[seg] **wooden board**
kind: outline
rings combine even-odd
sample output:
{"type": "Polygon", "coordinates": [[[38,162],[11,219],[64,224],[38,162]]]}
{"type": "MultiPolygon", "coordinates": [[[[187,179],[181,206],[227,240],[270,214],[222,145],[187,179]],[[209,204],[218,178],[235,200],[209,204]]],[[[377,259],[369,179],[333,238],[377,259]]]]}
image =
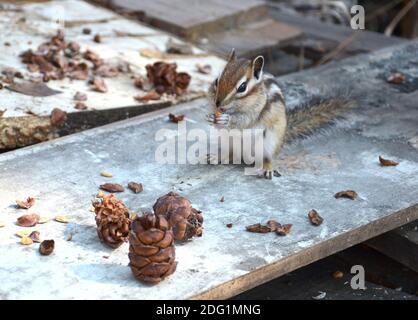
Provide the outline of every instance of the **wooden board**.
{"type": "Polygon", "coordinates": [[[20,59],[19,54],[28,49],[36,49],[38,45],[50,39],[60,28],[64,28],[67,41],[75,41],[80,44],[82,52],[88,49],[99,54],[106,62],[116,64],[123,60],[130,64],[132,72],[105,79],[108,89],[108,93],[101,93],[90,90],[87,80],[69,80],[49,81],[48,86],[63,93],[47,97],[34,97],[6,90],[0,90],[0,110],[7,109],[0,121],[0,150],[22,146],[48,139],[58,135],[100,125],[171,105],[183,101],[187,101],[204,95],[210,83],[224,65],[224,61],[193,46],[193,54],[185,55],[165,54],[166,44],[172,36],[122,17],[109,10],[94,6],[83,1],[73,0],[64,0],[14,6],[0,12],[0,25],[5,31],[0,34],[0,41],[2,53],[0,57],[0,70],[11,67],[21,72],[26,79],[40,75],[36,73],[30,73],[20,59]],[[159,60],[177,63],[179,72],[183,71],[189,73],[192,77],[188,92],[180,97],[164,96],[159,101],[141,102],[134,99],[135,96],[144,95],[144,91],[134,86],[133,76],[146,77],[145,66],[159,60]],[[57,129],[50,126],[49,117],[53,108],[60,108],[69,114],[67,125],[63,128],[57,129]],[[89,108],[86,112],[74,108],[75,103],[73,98],[77,90],[86,93],[88,97],[86,104],[89,108]],[[196,64],[209,64],[213,67],[211,73],[206,75],[197,72],[196,64]],[[102,42],[97,44],[93,39],[95,34],[100,34],[102,42]],[[90,35],[83,34],[84,27],[92,30],[90,35]],[[26,113],[29,111],[38,116],[38,120],[26,113]],[[4,136],[4,129],[11,134],[4,136]]]}
{"type": "Polygon", "coordinates": [[[229,1],[215,0],[141,0],[140,2],[133,0],[111,0],[104,3],[110,7],[128,12],[144,12],[137,16],[144,21],[154,26],[176,34],[191,40],[196,40],[203,35],[208,33],[217,32],[233,28],[245,23],[257,21],[266,14],[266,8],[263,1],[257,0],[233,0],[229,1]]]}
{"type": "Polygon", "coordinates": [[[387,83],[384,76],[394,65],[410,79],[415,79],[418,69],[417,57],[418,41],[405,46],[383,50],[367,56],[346,60],[344,64],[332,65],[278,79],[284,91],[289,109],[308,101],[315,95],[325,96],[327,91],[336,92],[336,78],[343,89],[351,88],[353,97],[362,97],[360,108],[347,114],[347,120],[303,140],[287,145],[282,155],[274,164],[283,175],[270,181],[244,174],[242,166],[168,165],[155,162],[155,151],[159,144],[154,139],[158,129],[177,129],[176,124],[167,121],[167,113],[185,114],[188,128],[210,129],[205,120],[207,106],[205,100],[198,100],[31,147],[0,155],[1,216],[6,226],[0,229],[0,253],[3,262],[0,277],[0,298],[5,299],[27,298],[54,299],[143,299],[228,298],[327,256],[418,219],[418,152],[408,141],[418,135],[417,86],[408,84],[409,94],[404,94],[405,87],[387,83]],[[93,214],[88,209],[100,183],[113,181],[124,185],[131,180],[143,183],[144,191],[138,195],[127,191],[118,195],[132,211],[152,206],[158,196],[172,190],[189,197],[194,206],[202,211],[205,218],[203,236],[176,246],[176,257],[179,263],[176,273],[158,285],[152,287],[143,285],[134,279],[128,266],[127,244],[113,251],[98,242],[93,214]],[[37,198],[35,206],[24,213],[38,212],[52,218],[58,214],[65,214],[71,223],[65,225],[52,221],[36,227],[41,233],[41,237],[56,239],[56,252],[48,257],[40,257],[35,246],[22,246],[14,234],[21,229],[13,223],[22,212],[13,206],[16,199],[23,199],[29,196],[37,198]],[[244,231],[246,226],[258,222],[264,223],[270,219],[293,224],[292,232],[283,238],[273,234],[255,234],[244,231]],[[315,227],[308,222],[307,213],[314,207],[325,220],[321,226],[315,227]],[[358,200],[335,199],[333,194],[344,189],[357,190],[358,200]],[[400,162],[397,167],[380,167],[378,160],[380,154],[400,162]],[[102,170],[113,173],[113,179],[100,177],[102,170]],[[232,222],[233,228],[225,227],[232,222]],[[70,233],[73,239],[67,242],[70,233]]]}

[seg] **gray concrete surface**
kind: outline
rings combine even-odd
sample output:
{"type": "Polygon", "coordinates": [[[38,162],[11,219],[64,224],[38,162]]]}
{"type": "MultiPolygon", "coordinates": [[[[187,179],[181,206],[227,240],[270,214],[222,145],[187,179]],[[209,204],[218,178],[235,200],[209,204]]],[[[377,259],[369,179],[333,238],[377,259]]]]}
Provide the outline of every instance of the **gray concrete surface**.
{"type": "Polygon", "coordinates": [[[154,159],[156,131],[161,128],[175,129],[176,125],[167,121],[167,112],[185,113],[190,127],[208,128],[204,120],[206,101],[198,100],[161,111],[0,155],[1,218],[7,225],[0,230],[0,297],[4,299],[23,298],[53,299],[57,298],[76,299],[150,299],[227,298],[336,252],[412,221],[418,218],[418,151],[412,142],[418,135],[418,85],[418,42],[406,46],[388,49],[303,73],[280,78],[290,109],[315,95],[322,96],[338,87],[351,91],[353,97],[362,97],[359,109],[350,113],[345,120],[310,137],[288,145],[276,164],[283,176],[269,181],[245,175],[241,166],[159,165],[154,159]],[[134,212],[142,207],[150,207],[158,196],[173,190],[189,197],[195,207],[203,211],[205,219],[203,236],[177,247],[178,271],[157,286],[149,287],[137,282],[128,268],[127,245],[113,251],[103,246],[97,239],[93,214],[89,212],[90,202],[100,184],[107,180],[124,184],[131,180],[143,182],[144,192],[137,195],[127,192],[118,195],[134,212]],[[67,215],[71,222],[66,225],[50,222],[36,227],[43,238],[56,240],[56,250],[52,256],[40,257],[35,246],[22,246],[14,233],[21,229],[13,223],[23,211],[13,208],[14,200],[34,196],[38,202],[28,212],[37,212],[45,216],[67,215]],[[292,232],[285,237],[269,234],[255,234],[244,231],[247,225],[272,219],[293,224],[292,232]],[[404,72],[408,78],[405,86],[386,83],[386,74],[395,71],[404,72]],[[314,207],[324,219],[322,226],[312,227],[307,218],[307,212],[314,207]],[[346,189],[357,190],[358,200],[334,199],[334,193],[346,189]],[[381,167],[378,162],[379,155],[398,161],[398,167],[381,167]],[[111,180],[98,175],[103,170],[112,172],[114,176],[111,180]],[[73,234],[72,241],[65,241],[69,233],[73,234]],[[234,223],[231,229],[225,227],[226,223],[234,223]],[[225,202],[218,202],[223,195],[225,202]]]}

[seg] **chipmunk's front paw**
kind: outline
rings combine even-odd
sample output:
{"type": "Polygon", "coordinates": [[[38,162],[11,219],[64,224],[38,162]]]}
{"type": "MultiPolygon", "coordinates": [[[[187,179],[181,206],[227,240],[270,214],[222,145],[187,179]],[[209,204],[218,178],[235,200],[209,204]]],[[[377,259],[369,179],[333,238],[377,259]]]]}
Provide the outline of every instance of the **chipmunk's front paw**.
{"type": "Polygon", "coordinates": [[[211,123],[223,125],[228,125],[230,120],[230,115],[229,115],[225,113],[216,112],[215,114],[210,114],[206,116],[207,121],[211,122],[211,123]]]}

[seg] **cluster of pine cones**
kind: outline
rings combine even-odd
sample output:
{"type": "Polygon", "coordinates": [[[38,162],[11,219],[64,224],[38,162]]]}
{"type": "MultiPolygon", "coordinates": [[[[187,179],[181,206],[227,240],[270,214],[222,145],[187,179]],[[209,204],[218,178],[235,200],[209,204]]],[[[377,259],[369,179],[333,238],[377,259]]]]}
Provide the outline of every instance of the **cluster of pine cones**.
{"type": "Polygon", "coordinates": [[[159,282],[176,270],[175,251],[174,241],[186,241],[195,236],[202,236],[203,217],[201,212],[193,208],[189,200],[171,191],[157,200],[153,207],[155,213],[147,212],[131,221],[129,217],[129,211],[125,204],[112,194],[104,195],[98,195],[98,201],[93,203],[96,215],[97,232],[100,240],[114,249],[129,240],[129,251],[130,267],[135,277],[142,282],[154,284],[159,282]]]}

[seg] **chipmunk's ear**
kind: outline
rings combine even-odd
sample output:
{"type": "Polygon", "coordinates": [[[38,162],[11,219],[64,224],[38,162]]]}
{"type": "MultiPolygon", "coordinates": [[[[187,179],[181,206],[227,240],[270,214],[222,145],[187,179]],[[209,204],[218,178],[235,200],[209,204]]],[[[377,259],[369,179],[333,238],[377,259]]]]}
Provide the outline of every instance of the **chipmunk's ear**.
{"type": "Polygon", "coordinates": [[[228,58],[228,62],[230,62],[234,60],[236,60],[236,58],[235,49],[233,48],[230,53],[228,58]]]}
{"type": "Polygon", "coordinates": [[[263,56],[258,56],[253,60],[252,65],[253,76],[258,80],[260,80],[262,75],[264,63],[264,59],[263,56]]]}

